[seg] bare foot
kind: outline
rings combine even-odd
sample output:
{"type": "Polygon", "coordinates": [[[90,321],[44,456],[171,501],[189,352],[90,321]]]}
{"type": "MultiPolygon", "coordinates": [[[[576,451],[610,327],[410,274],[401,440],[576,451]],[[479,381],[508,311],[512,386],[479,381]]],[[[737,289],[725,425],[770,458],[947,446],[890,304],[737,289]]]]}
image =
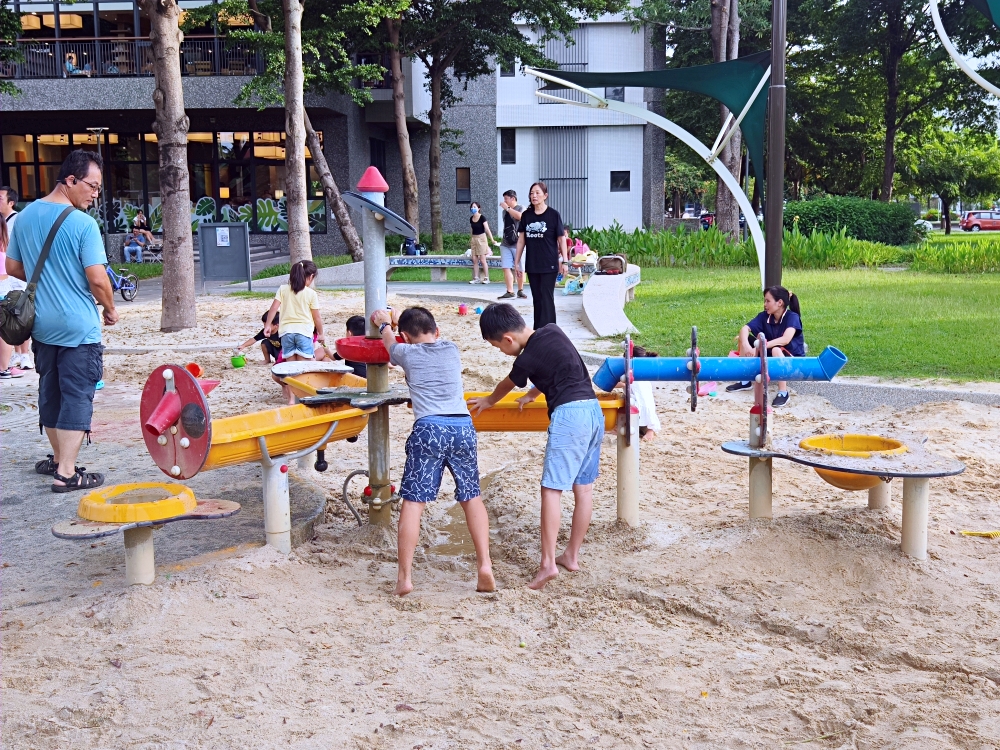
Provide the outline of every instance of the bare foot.
{"type": "Polygon", "coordinates": [[[641,439],[644,442],[651,442],[655,440],[656,434],[653,430],[648,430],[645,435],[642,436],[641,439]]]}
{"type": "Polygon", "coordinates": [[[534,590],[542,590],[548,582],[559,576],[558,569],[554,566],[550,569],[546,569],[540,568],[536,574],[535,578],[528,584],[528,587],[534,590]]]}
{"type": "Polygon", "coordinates": [[[569,571],[574,572],[579,570],[579,564],[577,558],[569,556],[568,552],[565,552],[555,559],[556,565],[560,566],[569,571]]]}
{"type": "Polygon", "coordinates": [[[478,573],[477,586],[477,592],[491,592],[495,591],[495,580],[491,568],[480,569],[478,573]]]}
{"type": "Polygon", "coordinates": [[[408,581],[398,581],[393,593],[395,595],[401,597],[405,596],[413,590],[412,582],[408,581]]]}

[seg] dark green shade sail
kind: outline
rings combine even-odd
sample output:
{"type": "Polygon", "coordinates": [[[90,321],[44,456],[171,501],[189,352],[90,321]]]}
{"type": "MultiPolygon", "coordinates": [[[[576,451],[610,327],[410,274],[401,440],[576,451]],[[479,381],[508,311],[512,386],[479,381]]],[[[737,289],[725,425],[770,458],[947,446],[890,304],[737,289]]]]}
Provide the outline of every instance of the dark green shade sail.
{"type": "Polygon", "coordinates": [[[1000,27],[1000,4],[1000,0],[970,0],[973,6],[977,9],[996,26],[1000,27]]]}
{"type": "MultiPolygon", "coordinates": [[[[765,51],[730,61],[687,68],[632,72],[591,73],[562,70],[539,69],[543,72],[586,88],[615,87],[637,87],[679,90],[703,94],[715,99],[727,107],[735,117],[743,110],[770,64],[771,51],[765,51]]],[[[763,176],[765,169],[763,156],[768,81],[741,123],[741,128],[755,176],[763,176]]],[[[547,81],[543,89],[551,90],[566,88],[547,81]]],[[[1000,5],[1000,0],[973,0],[973,2],[988,2],[1000,5]]]]}

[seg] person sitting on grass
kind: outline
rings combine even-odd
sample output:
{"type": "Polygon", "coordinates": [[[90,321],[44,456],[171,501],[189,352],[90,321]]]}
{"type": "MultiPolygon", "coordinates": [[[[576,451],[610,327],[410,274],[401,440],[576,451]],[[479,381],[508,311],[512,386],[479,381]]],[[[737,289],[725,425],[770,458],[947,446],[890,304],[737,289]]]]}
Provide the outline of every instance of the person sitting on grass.
{"type": "MultiPolygon", "coordinates": [[[[759,357],[757,338],[760,333],[765,334],[768,357],[805,357],[805,346],[798,298],[782,286],[771,286],[764,291],[764,310],[741,329],[738,337],[739,357],[759,357]]],[[[789,398],[786,381],[777,381],[778,391],[772,402],[773,407],[785,406],[789,398]]],[[[753,386],[749,380],[728,385],[726,390],[730,392],[742,390],[753,386]]]]}
{"type": "MultiPolygon", "coordinates": [[[[268,313],[263,332],[266,337],[270,337],[274,330],[278,331],[281,342],[282,361],[308,361],[314,359],[313,331],[320,343],[326,342],[317,294],[310,286],[314,280],[318,269],[311,260],[296,262],[290,269],[289,284],[280,285],[268,313]],[[280,323],[275,323],[280,307],[280,323]]],[[[295,397],[288,385],[281,385],[288,405],[295,405],[295,397]]]]}
{"type": "Polygon", "coordinates": [[[459,348],[452,342],[439,339],[440,332],[432,314],[422,306],[405,309],[398,319],[398,327],[406,343],[398,343],[392,329],[392,319],[387,311],[376,310],[370,319],[378,327],[392,364],[403,368],[411,399],[414,419],[413,429],[405,444],[406,459],[399,493],[402,500],[398,524],[398,576],[394,594],[404,596],[412,591],[411,568],[420,529],[420,520],[425,504],[436,499],[445,467],[450,471],[456,485],[456,499],[462,507],[475,548],[477,563],[477,591],[488,592],[496,589],[489,551],[489,520],[480,492],[476,431],[465,402],[459,348]]]}
{"type": "MultiPolygon", "coordinates": [[[[260,343],[265,365],[270,365],[273,358],[275,363],[282,361],[281,356],[281,343],[277,328],[273,329],[270,335],[265,335],[263,327],[259,332],[241,344],[236,350],[241,353],[258,342],[260,343]]],[[[279,313],[275,312],[274,317],[272,322],[275,326],[279,325],[279,313]]],[[[267,310],[261,317],[262,322],[266,324],[269,312],[267,310]]]]}
{"type": "Polygon", "coordinates": [[[538,591],[559,574],[557,565],[574,572],[579,569],[579,553],[591,519],[593,485],[599,474],[600,453],[604,434],[604,416],[596,397],[586,365],[568,337],[556,324],[545,325],[536,331],[528,327],[519,312],[508,303],[491,303],[481,314],[480,325],[483,338],[507,355],[516,357],[509,376],[498,384],[491,395],[470,400],[472,414],[476,416],[495,405],[516,387],[524,388],[530,379],[533,387],[517,400],[522,408],[544,393],[550,419],[541,484],[541,564],[529,587],[538,591]],[[562,492],[573,489],[575,504],[569,542],[562,555],[556,557],[556,546],[560,525],[562,492]]]}

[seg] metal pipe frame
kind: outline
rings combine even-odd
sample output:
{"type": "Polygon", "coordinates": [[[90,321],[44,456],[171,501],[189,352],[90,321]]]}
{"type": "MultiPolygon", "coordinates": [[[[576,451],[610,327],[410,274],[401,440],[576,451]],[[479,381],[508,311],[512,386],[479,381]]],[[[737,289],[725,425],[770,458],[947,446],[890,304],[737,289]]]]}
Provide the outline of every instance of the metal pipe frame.
{"type": "Polygon", "coordinates": [[[761,288],[765,289],[765,238],[750,201],[734,176],[709,148],[682,127],[664,117],[638,106],[606,99],[585,88],[526,66],[525,72],[586,94],[594,102],[574,102],[550,95],[542,91],[535,91],[536,96],[554,102],[592,108],[609,109],[623,113],[657,126],[680,140],[697,153],[716,173],[737,200],[753,238],[760,270],[761,288]]]}
{"type": "Polygon", "coordinates": [[[1000,97],[1000,88],[991,83],[974,70],[960,54],[951,41],[946,32],[940,14],[937,0],[929,0],[929,7],[934,25],[943,46],[959,68],[973,81],[987,91],[995,96],[1000,97]]]}

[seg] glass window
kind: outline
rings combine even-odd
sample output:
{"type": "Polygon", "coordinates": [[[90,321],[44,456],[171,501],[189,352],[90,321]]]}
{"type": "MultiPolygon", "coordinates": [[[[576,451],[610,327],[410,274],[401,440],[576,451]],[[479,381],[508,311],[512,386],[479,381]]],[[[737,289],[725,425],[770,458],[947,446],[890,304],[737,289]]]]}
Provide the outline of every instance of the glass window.
{"type": "Polygon", "coordinates": [[[605,87],[604,92],[604,99],[610,100],[624,102],[625,87],[605,87]]]}
{"type": "Polygon", "coordinates": [[[383,176],[386,174],[386,141],[378,138],[369,138],[370,154],[370,165],[376,167],[383,176]]]}
{"type": "Polygon", "coordinates": [[[190,163],[189,167],[191,200],[196,202],[203,197],[215,197],[215,183],[214,166],[210,163],[190,163]]]}
{"type": "Polygon", "coordinates": [[[500,128],[500,138],[501,164],[516,164],[516,129],[512,128],[500,128]]]}
{"type": "Polygon", "coordinates": [[[630,171],[611,171],[610,188],[610,192],[630,192],[630,171]]]}
{"type": "Polygon", "coordinates": [[[456,168],[456,203],[462,204],[471,202],[471,168],[456,168]]]}
{"type": "Polygon", "coordinates": [[[308,186],[307,184],[308,196],[311,198],[324,198],[323,186],[318,171],[311,163],[308,167],[308,186]]]}
{"type": "Polygon", "coordinates": [[[223,159],[243,160],[251,158],[250,149],[250,134],[247,132],[222,132],[218,134],[218,141],[219,157],[223,159]]]}
{"type": "Polygon", "coordinates": [[[513,77],[515,74],[515,60],[513,56],[505,55],[500,58],[500,73],[501,77],[513,77]]]}
{"type": "Polygon", "coordinates": [[[158,163],[158,144],[156,135],[151,133],[147,133],[142,136],[145,142],[144,144],[145,150],[145,159],[147,162],[158,163]]]}
{"type": "Polygon", "coordinates": [[[58,183],[58,174],[60,167],[59,165],[43,165],[39,167],[39,197],[46,195],[53,191],[58,183]]]}
{"type": "Polygon", "coordinates": [[[51,27],[43,22],[43,11],[47,10],[51,13],[52,5],[48,4],[43,6],[31,6],[21,3],[21,22],[22,30],[19,36],[20,39],[45,38],[53,38],[55,34],[54,29],[54,23],[51,27]]]}
{"type": "Polygon", "coordinates": [[[150,230],[155,233],[160,232],[162,228],[161,198],[159,189],[158,172],[158,164],[147,164],[145,168],[146,172],[147,196],[148,201],[146,210],[146,214],[149,221],[150,230]]]}
{"type": "Polygon", "coordinates": [[[210,162],[214,160],[215,154],[214,138],[212,133],[188,133],[188,158],[190,162],[210,162]]]}
{"type": "Polygon", "coordinates": [[[252,170],[249,164],[220,164],[219,206],[220,220],[233,222],[242,221],[254,227],[253,206],[254,200],[252,180],[252,170]]]}
{"type": "MultiPolygon", "coordinates": [[[[64,38],[71,38],[76,37],[91,38],[95,36],[94,19],[93,13],[94,7],[93,3],[74,3],[70,4],[59,4],[59,18],[60,36],[64,38]]],[[[47,26],[50,16],[43,14],[43,24],[47,26]]],[[[54,18],[52,24],[54,30],[54,18]]]]}
{"type": "Polygon", "coordinates": [[[112,225],[110,231],[114,233],[125,233],[132,224],[138,210],[144,207],[145,203],[143,188],[143,164],[112,163],[107,170],[110,182],[110,194],[108,198],[112,225]]]}
{"type": "Polygon", "coordinates": [[[131,2],[101,2],[99,6],[98,23],[98,36],[108,38],[126,38],[136,36],[134,21],[133,6],[131,2]]]}
{"type": "Polygon", "coordinates": [[[69,135],[65,134],[43,134],[38,137],[37,144],[38,158],[40,162],[45,162],[61,164],[72,149],[70,145],[69,135]]]}
{"type": "Polygon", "coordinates": [[[3,160],[8,163],[29,163],[34,161],[34,137],[29,135],[24,136],[20,135],[2,135],[2,146],[3,160]]]}
{"type": "Polygon", "coordinates": [[[113,133],[108,135],[108,145],[105,152],[112,160],[119,161],[142,161],[142,143],[138,134],[115,134],[113,133]]]}
{"type": "Polygon", "coordinates": [[[284,133],[266,132],[253,132],[254,154],[255,158],[278,159],[284,161],[285,157],[284,141],[285,137],[284,133]]]}
{"type": "Polygon", "coordinates": [[[8,166],[5,184],[9,184],[17,190],[20,197],[20,202],[33,200],[39,197],[36,187],[35,173],[35,169],[34,165],[25,165],[21,166],[8,166]]]}

